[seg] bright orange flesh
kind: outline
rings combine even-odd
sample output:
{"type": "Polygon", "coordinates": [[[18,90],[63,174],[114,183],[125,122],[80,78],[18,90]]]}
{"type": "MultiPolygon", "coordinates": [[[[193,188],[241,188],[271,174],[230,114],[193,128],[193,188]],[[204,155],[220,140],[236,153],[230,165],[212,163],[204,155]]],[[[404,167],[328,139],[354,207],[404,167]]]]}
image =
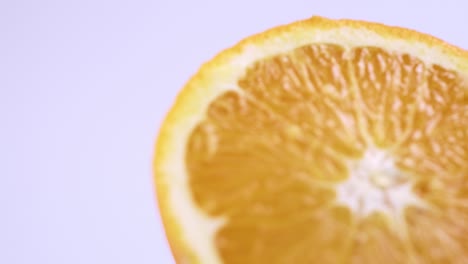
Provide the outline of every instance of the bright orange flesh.
{"type": "Polygon", "coordinates": [[[178,264],[278,264],[282,263],[367,264],[406,263],[411,264],[468,263],[468,52],[454,47],[417,32],[375,24],[345,20],[333,21],[321,18],[311,19],[271,30],[243,41],[206,64],[185,87],[163,125],[158,141],[155,164],[158,199],[168,238],[178,264]],[[215,225],[210,220],[220,220],[223,224],[215,225]]]}
{"type": "Polygon", "coordinates": [[[205,120],[193,131],[187,147],[186,161],[195,202],[210,216],[227,216],[231,220],[216,234],[216,244],[225,263],[308,263],[319,258],[324,263],[342,263],[344,259],[354,263],[408,263],[411,259],[424,263],[462,263],[468,259],[468,206],[465,202],[468,194],[467,182],[468,156],[468,101],[462,81],[456,73],[436,65],[425,65],[417,58],[407,54],[390,53],[376,47],[359,47],[347,52],[337,45],[318,44],[298,48],[290,52],[257,62],[238,83],[242,90],[225,92],[209,106],[205,120]],[[345,161],[360,158],[368,147],[388,149],[398,166],[407,176],[401,182],[414,181],[419,188],[415,190],[421,198],[433,207],[428,211],[410,207],[405,211],[404,219],[409,233],[399,237],[392,228],[392,221],[379,212],[360,219],[348,208],[335,203],[335,185],[350,176],[345,161]],[[433,251],[434,245],[439,245],[440,252],[433,251]]]}

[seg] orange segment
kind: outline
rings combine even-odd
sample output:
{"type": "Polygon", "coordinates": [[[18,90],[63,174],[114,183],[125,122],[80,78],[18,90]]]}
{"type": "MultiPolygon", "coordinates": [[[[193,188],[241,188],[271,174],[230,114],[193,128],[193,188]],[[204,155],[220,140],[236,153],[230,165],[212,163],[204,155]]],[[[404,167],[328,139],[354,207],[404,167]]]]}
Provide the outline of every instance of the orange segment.
{"type": "Polygon", "coordinates": [[[404,140],[405,135],[412,129],[412,123],[414,122],[415,104],[419,98],[420,91],[425,84],[425,68],[423,63],[419,60],[408,54],[402,54],[395,52],[386,51],[380,48],[372,47],[360,47],[353,50],[351,53],[352,74],[356,81],[355,86],[358,90],[357,95],[357,101],[361,107],[359,110],[362,115],[363,120],[363,124],[373,137],[372,143],[381,148],[387,148],[398,143],[398,141],[404,140]]]}
{"type": "MultiPolygon", "coordinates": [[[[268,224],[259,226],[257,222],[246,223],[241,220],[238,222],[235,220],[231,223],[220,230],[216,240],[223,259],[229,263],[239,263],[243,262],[250,263],[258,262],[259,260],[263,263],[309,263],[315,260],[319,259],[326,263],[335,263],[340,261],[345,257],[344,253],[349,244],[349,238],[351,234],[350,224],[352,220],[349,211],[339,207],[330,207],[317,210],[314,214],[303,212],[300,217],[289,222],[290,218],[284,218],[281,224],[272,225],[268,224]]],[[[304,207],[303,209],[312,209],[304,207]]]]}
{"type": "Polygon", "coordinates": [[[297,128],[299,137],[308,141],[305,145],[310,145],[310,138],[319,143],[321,151],[336,152],[340,153],[344,152],[350,155],[356,155],[360,147],[357,143],[363,139],[355,138],[358,134],[354,131],[348,131],[356,128],[356,115],[352,111],[353,100],[351,91],[346,88],[350,86],[349,74],[349,65],[343,60],[344,50],[336,45],[311,45],[298,48],[287,54],[278,55],[272,58],[260,61],[247,70],[246,75],[238,82],[240,87],[245,90],[247,94],[280,117],[292,127],[297,128]],[[322,145],[328,145],[328,149],[323,149],[322,145]]]}
{"type": "Polygon", "coordinates": [[[405,244],[395,231],[391,229],[387,219],[380,214],[373,214],[362,220],[355,231],[352,242],[352,247],[349,253],[350,260],[345,260],[343,263],[349,262],[354,264],[381,263],[389,264],[392,263],[408,263],[410,254],[405,244]]]}
{"type": "Polygon", "coordinates": [[[407,214],[407,221],[410,226],[408,230],[413,247],[414,255],[418,263],[464,263],[468,260],[467,255],[468,245],[466,235],[468,231],[464,224],[467,219],[467,212],[466,208],[461,210],[459,208],[456,213],[451,210],[446,210],[449,208],[445,208],[437,213],[414,209],[409,210],[407,214]]]}
{"type": "Polygon", "coordinates": [[[345,20],[333,21],[322,18],[313,18],[255,36],[224,52],[202,68],[184,89],[163,125],[158,141],[155,165],[159,203],[169,239],[178,263],[236,264],[269,263],[468,263],[468,100],[468,52],[416,32],[363,22],[345,20]]]}

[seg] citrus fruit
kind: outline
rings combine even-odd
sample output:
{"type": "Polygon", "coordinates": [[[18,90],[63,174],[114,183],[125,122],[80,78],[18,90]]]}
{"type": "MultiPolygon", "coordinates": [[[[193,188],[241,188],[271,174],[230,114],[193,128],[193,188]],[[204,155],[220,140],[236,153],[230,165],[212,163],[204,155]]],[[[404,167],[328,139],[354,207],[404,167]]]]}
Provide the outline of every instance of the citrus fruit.
{"type": "Polygon", "coordinates": [[[346,263],[468,263],[468,52],[430,36],[410,30],[362,21],[313,18],[278,27],[247,38],[221,53],[201,67],[183,88],[161,127],[156,146],[154,165],[157,198],[167,236],[177,263],[203,264],[346,263]]]}

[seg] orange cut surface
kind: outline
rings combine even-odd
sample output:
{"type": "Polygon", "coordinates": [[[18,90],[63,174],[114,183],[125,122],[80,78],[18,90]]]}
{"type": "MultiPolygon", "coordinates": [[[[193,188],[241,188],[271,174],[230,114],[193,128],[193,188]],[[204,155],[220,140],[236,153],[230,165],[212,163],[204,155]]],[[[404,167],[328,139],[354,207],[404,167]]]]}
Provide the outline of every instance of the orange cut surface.
{"type": "Polygon", "coordinates": [[[414,263],[468,263],[468,52],[426,35],[409,30],[360,21],[314,18],[279,27],[248,38],[207,62],[185,86],[163,124],[158,139],[154,166],[158,200],[169,242],[178,264],[347,263],[357,264],[414,263]]]}

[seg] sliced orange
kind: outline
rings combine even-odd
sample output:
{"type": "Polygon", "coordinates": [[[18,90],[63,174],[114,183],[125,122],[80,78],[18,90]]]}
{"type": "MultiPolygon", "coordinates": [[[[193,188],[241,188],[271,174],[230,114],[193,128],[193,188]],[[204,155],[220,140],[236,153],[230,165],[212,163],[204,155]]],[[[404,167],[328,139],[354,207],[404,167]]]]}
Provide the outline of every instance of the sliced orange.
{"type": "Polygon", "coordinates": [[[360,21],[314,18],[275,28],[248,38],[221,53],[202,67],[183,89],[162,125],[157,143],[154,164],[158,203],[169,241],[177,263],[203,264],[346,263],[402,263],[468,263],[468,81],[468,52],[430,36],[410,30],[360,21]]]}

